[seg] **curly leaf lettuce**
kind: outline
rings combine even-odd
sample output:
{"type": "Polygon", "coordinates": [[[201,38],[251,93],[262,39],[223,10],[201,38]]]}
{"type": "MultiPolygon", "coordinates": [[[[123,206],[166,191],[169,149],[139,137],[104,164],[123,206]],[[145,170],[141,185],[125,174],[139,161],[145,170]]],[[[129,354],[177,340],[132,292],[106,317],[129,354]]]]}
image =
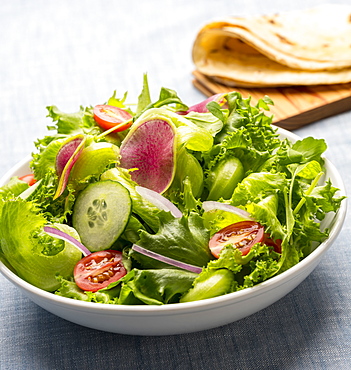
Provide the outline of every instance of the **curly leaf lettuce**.
{"type": "Polygon", "coordinates": [[[89,132],[93,129],[97,127],[92,114],[92,108],[85,108],[81,106],[78,112],[72,113],[65,113],[60,110],[55,106],[47,106],[48,113],[48,117],[52,118],[52,119],[56,126],[50,126],[49,129],[55,129],[58,134],[67,135],[75,135],[89,132]]]}
{"type": "Polygon", "coordinates": [[[79,300],[90,302],[98,303],[111,304],[115,304],[118,299],[121,289],[119,285],[107,290],[102,289],[96,292],[90,292],[81,290],[73,281],[65,279],[61,276],[57,276],[57,279],[61,286],[55,291],[55,294],[64,297],[79,300]]]}
{"type": "MultiPolygon", "coordinates": [[[[145,231],[140,231],[140,238],[138,245],[162,255],[190,264],[201,267],[206,265],[211,259],[211,255],[208,247],[209,233],[203,224],[203,219],[197,213],[191,212],[189,216],[168,220],[160,219],[161,224],[157,234],[151,234],[145,231]]],[[[140,254],[131,250],[131,256],[144,268],[164,268],[166,264],[140,254]]]]}
{"type": "Polygon", "coordinates": [[[138,301],[142,304],[150,304],[159,305],[178,302],[180,296],[190,289],[194,280],[197,276],[197,274],[187,271],[163,268],[165,269],[151,270],[144,270],[134,269],[127,275],[123,279],[120,296],[118,302],[120,304],[124,304],[133,300],[136,305],[138,301]]]}

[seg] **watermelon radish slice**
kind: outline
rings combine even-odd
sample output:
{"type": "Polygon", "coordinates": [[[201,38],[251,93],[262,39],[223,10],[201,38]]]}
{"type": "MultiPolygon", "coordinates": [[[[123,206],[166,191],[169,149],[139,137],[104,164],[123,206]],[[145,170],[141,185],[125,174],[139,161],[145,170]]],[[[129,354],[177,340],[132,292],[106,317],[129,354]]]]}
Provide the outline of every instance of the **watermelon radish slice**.
{"type": "Polygon", "coordinates": [[[137,184],[162,194],[169,187],[173,179],[175,171],[175,158],[176,132],[173,124],[163,119],[156,119],[148,120],[134,126],[134,128],[127,136],[124,140],[120,148],[120,156],[121,154],[120,166],[127,169],[131,169],[131,177],[137,184]]]}
{"type": "Polygon", "coordinates": [[[86,139],[83,135],[76,135],[76,136],[69,138],[62,146],[58,152],[56,159],[56,170],[59,177],[59,183],[55,194],[53,199],[58,198],[64,191],[67,185],[70,173],[73,166],[79,157],[81,152],[84,147],[86,139]]]}

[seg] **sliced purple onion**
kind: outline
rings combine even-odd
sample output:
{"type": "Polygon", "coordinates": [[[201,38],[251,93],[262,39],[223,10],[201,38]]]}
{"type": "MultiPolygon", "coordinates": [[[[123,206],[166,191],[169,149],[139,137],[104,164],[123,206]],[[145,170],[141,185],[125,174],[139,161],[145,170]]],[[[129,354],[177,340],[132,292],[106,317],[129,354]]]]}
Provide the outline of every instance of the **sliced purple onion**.
{"type": "Polygon", "coordinates": [[[221,94],[216,94],[201,102],[192,106],[186,111],[178,111],[177,113],[180,115],[186,115],[191,112],[204,113],[205,113],[209,112],[207,108],[207,104],[213,101],[214,101],[222,105],[224,104],[225,100],[224,98],[226,94],[224,93],[219,93],[221,94]]]}
{"type": "Polygon", "coordinates": [[[84,256],[91,254],[91,252],[81,243],[76,239],[68,234],[62,231],[52,227],[48,226],[44,226],[44,232],[45,232],[49,235],[55,238],[63,240],[71,244],[80,250],[84,256]]]}
{"type": "Polygon", "coordinates": [[[247,219],[252,219],[251,215],[246,211],[231,205],[215,201],[204,201],[202,205],[202,209],[203,208],[205,212],[213,210],[221,210],[225,211],[230,212],[239,216],[243,217],[247,219]]]}
{"type": "Polygon", "coordinates": [[[163,196],[157,192],[142,186],[136,186],[135,188],[139,195],[140,195],[151,203],[156,207],[167,212],[169,212],[176,218],[180,218],[182,217],[182,213],[173,203],[163,196]]]}
{"type": "Polygon", "coordinates": [[[182,262],[173,259],[159,254],[139,246],[135,244],[133,244],[132,248],[133,250],[142,254],[149,257],[165,263],[185,270],[199,274],[202,272],[202,268],[182,262]]]}

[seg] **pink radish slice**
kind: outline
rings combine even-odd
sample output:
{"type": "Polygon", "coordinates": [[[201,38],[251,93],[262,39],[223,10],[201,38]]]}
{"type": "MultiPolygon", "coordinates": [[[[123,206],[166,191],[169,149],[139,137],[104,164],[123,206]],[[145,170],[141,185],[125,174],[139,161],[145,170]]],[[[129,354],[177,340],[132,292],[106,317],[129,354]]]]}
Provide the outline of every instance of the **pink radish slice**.
{"type": "Polygon", "coordinates": [[[204,113],[205,113],[209,112],[207,108],[207,104],[213,101],[214,101],[222,105],[224,104],[225,100],[224,98],[226,94],[221,93],[212,96],[205,100],[199,103],[192,106],[186,111],[182,111],[176,112],[181,115],[186,115],[191,112],[204,113]]]}
{"type": "Polygon", "coordinates": [[[72,156],[75,151],[81,143],[83,139],[83,137],[78,136],[80,137],[75,137],[73,138],[69,141],[64,144],[60,149],[56,157],[56,171],[59,177],[61,175],[67,163],[72,156]]]}
{"type": "Polygon", "coordinates": [[[54,199],[58,198],[64,191],[67,185],[70,173],[73,166],[79,157],[80,154],[84,147],[86,138],[82,135],[77,135],[65,143],[61,148],[58,153],[56,157],[56,169],[57,173],[60,177],[58,187],[55,194],[54,199]]]}
{"type": "Polygon", "coordinates": [[[121,154],[120,166],[127,169],[132,169],[131,176],[133,180],[139,185],[155,191],[162,194],[170,185],[174,177],[175,165],[175,130],[167,121],[159,119],[153,119],[142,123],[132,132],[126,138],[123,142],[120,148],[120,156],[121,154]]]}

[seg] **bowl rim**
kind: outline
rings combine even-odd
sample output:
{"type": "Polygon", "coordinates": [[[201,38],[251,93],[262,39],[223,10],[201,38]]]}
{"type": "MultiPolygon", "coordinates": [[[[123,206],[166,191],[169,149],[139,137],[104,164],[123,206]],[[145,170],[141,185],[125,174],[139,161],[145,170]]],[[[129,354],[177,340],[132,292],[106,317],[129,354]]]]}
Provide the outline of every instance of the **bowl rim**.
{"type": "MultiPolygon", "coordinates": [[[[330,230],[329,238],[324,241],[313,251],[301,261],[284,272],[254,286],[245,289],[220,296],[198,301],[179,303],[160,305],[116,305],[82,301],[56,295],[50,292],[45,291],[27,282],[18,276],[13,272],[0,260],[0,272],[10,281],[27,292],[40,298],[50,300],[50,304],[64,306],[69,305],[72,309],[77,308],[83,310],[104,311],[105,314],[119,313],[120,315],[141,314],[149,315],[154,313],[167,315],[173,313],[179,314],[195,310],[198,312],[212,309],[213,306],[222,307],[233,304],[233,300],[238,303],[247,299],[259,296],[298,277],[315,261],[321,259],[322,255],[327,251],[337,237],[342,228],[346,216],[347,206],[346,198],[341,203],[338,211],[334,216],[330,230]]],[[[346,195],[346,191],[345,186],[340,174],[332,163],[325,157],[323,157],[328,168],[333,174],[334,180],[333,185],[339,188],[338,194],[342,196],[346,195]]],[[[23,167],[28,164],[32,156],[28,155],[9,170],[0,179],[0,187],[2,186],[23,167]]],[[[279,127],[277,132],[282,136],[286,137],[294,141],[302,139],[297,135],[279,127]]]]}

